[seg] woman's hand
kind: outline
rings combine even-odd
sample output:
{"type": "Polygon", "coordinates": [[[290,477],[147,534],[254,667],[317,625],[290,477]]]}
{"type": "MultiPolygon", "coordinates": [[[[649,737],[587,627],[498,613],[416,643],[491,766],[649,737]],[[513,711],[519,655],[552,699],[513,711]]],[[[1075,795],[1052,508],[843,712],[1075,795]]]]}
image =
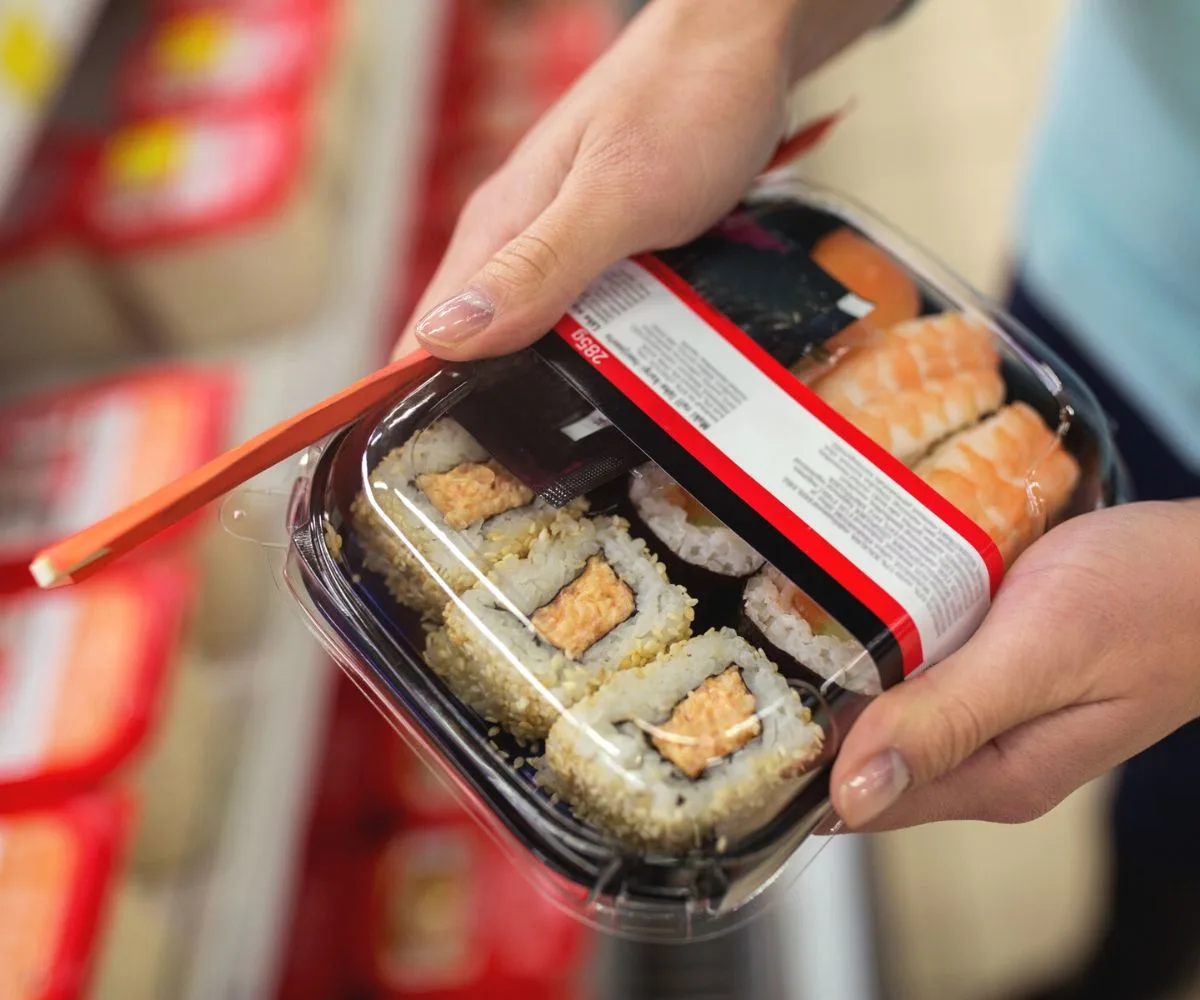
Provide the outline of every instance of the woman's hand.
{"type": "MultiPolygon", "coordinates": [[[[610,50],[526,137],[506,164],[472,196],[460,219],[450,246],[396,353],[421,344],[443,358],[462,359],[506,353],[526,345],[549,330],[593,277],[624,256],[684,242],[703,231],[736,203],[784,136],[788,87],[900,4],[895,0],[653,0],[610,50]]],[[[833,805],[851,827],[881,829],[960,818],[1015,822],[1039,816],[1073,791],[1200,714],[1200,504],[1141,504],[1079,517],[1048,533],[1012,567],[981,629],[962,650],[921,676],[888,692],[867,708],[848,734],[833,774],[833,805]]]]}
{"type": "Polygon", "coordinates": [[[791,84],[897,5],[894,0],[653,0],[606,53],[529,133],[502,168],[474,193],[461,215],[449,249],[414,314],[422,319],[399,340],[397,356],[421,344],[442,358],[460,359],[501,354],[523,347],[548,331],[591,280],[614,262],[637,252],[680,244],[704,231],[739,200],[785,135],[787,94],[791,84]]]}
{"type": "Polygon", "coordinates": [[[1183,503],[1141,503],[1077,517],[1048,532],[1014,564],[980,630],[960,651],[916,678],[886,692],[865,710],[850,730],[832,775],[833,805],[850,828],[889,829],[954,818],[1019,823],[1042,815],[1073,791],[1200,716],[1200,501],[1183,503]]]}

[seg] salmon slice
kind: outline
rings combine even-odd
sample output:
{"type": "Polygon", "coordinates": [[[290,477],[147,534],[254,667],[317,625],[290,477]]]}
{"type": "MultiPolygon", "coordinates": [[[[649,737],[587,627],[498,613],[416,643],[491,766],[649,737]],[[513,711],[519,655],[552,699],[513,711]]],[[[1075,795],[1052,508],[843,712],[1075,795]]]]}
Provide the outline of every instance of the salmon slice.
{"type": "Polygon", "coordinates": [[[1008,565],[1057,518],[1073,494],[1081,472],[1075,459],[1063,447],[1058,437],[1029,405],[1018,402],[1005,407],[982,423],[954,435],[914,468],[918,475],[991,536],[1008,565]]]}
{"type": "MultiPolygon", "coordinates": [[[[886,330],[863,345],[850,348],[832,371],[816,380],[813,390],[834,408],[862,407],[883,397],[922,388],[925,383],[945,380],[961,372],[999,369],[999,356],[994,344],[992,331],[986,326],[959,313],[946,313],[901,323],[886,330]]],[[[832,338],[829,347],[838,350],[837,338],[832,338]]]]}
{"type": "Polygon", "coordinates": [[[418,486],[442,515],[448,526],[455,530],[462,530],[474,524],[533,502],[533,493],[498,463],[493,460],[486,463],[464,463],[447,472],[422,474],[418,478],[418,486]]]}
{"type": "Polygon", "coordinates": [[[656,730],[651,740],[658,751],[692,780],[699,778],[710,764],[736,751],[761,734],[762,726],[756,714],[756,701],[736,666],[731,666],[720,674],[707,679],[677,704],[668,721],[656,730]]]}
{"type": "Polygon", "coordinates": [[[922,387],[874,399],[859,407],[841,401],[832,407],[883,448],[907,465],[913,465],[938,442],[975,423],[1001,405],[1005,395],[1004,381],[997,370],[971,370],[952,375],[947,378],[926,383],[922,387]]]}
{"type": "Polygon", "coordinates": [[[531,618],[531,624],[544,639],[574,660],[633,614],[636,604],[635,596],[631,588],[619,578],[609,563],[600,556],[593,556],[588,561],[583,572],[559,593],[552,601],[535,612],[531,618]]]}

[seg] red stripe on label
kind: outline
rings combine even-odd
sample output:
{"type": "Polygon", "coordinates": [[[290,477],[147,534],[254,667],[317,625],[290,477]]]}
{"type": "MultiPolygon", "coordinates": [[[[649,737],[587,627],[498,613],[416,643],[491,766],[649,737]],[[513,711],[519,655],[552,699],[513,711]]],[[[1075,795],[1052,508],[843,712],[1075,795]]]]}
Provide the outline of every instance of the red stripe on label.
{"type": "Polygon", "coordinates": [[[1004,573],[1003,559],[997,545],[986,532],[906,466],[828,405],[773,358],[740,328],[702,299],[686,281],[655,257],[647,255],[633,259],[670,290],[708,325],[734,346],[765,375],[814,416],[970,544],[983,558],[988,571],[992,597],[996,593],[1004,573]]]}
{"type": "MultiPolygon", "coordinates": [[[[906,675],[919,667],[924,660],[919,634],[909,613],[888,593],[752,477],[628,368],[570,316],[564,316],[554,330],[578,353],[589,362],[660,427],[700,461],[802,551],[833,576],[889,628],[901,649],[906,675]]],[[[708,315],[700,314],[706,322],[713,322],[708,315]]],[[[768,361],[783,370],[768,356],[768,361]]]]}

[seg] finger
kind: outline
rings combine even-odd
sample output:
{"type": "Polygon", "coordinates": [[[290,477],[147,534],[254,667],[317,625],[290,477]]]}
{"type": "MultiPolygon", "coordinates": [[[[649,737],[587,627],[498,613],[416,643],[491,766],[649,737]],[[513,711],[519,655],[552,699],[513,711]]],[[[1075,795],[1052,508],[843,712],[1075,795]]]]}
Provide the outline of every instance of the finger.
{"type": "Polygon", "coordinates": [[[486,263],[496,246],[505,244],[518,230],[506,232],[497,239],[491,232],[473,229],[455,234],[445,252],[434,275],[414,307],[393,351],[393,361],[420,346],[416,336],[416,322],[436,305],[453,295],[486,263]]]}
{"type": "Polygon", "coordinates": [[[535,143],[527,139],[522,145],[526,155],[513,155],[509,161],[474,190],[462,208],[448,246],[431,281],[420,297],[397,343],[394,359],[418,346],[415,329],[417,322],[435,306],[462,291],[495,253],[518,235],[543,212],[561,186],[570,169],[570,161],[558,152],[552,143],[535,143]]]}
{"type": "Polygon", "coordinates": [[[459,292],[486,263],[495,251],[516,236],[536,212],[513,214],[513,205],[504,187],[496,187],[477,200],[475,209],[464,211],[433,277],[417,302],[393,352],[393,361],[418,346],[415,329],[417,322],[435,306],[459,292]]]}
{"type": "Polygon", "coordinates": [[[642,247],[642,225],[636,213],[623,211],[620,197],[607,197],[592,185],[568,178],[555,199],[531,224],[504,245],[447,299],[432,309],[417,325],[416,333],[423,346],[441,357],[453,360],[499,355],[523,348],[550,330],[592,279],[610,265],[642,247]]]}
{"type": "Polygon", "coordinates": [[[831,785],[835,809],[851,827],[863,827],[893,805],[902,794],[930,783],[956,768],[991,740],[1025,722],[1061,708],[1075,701],[1070,671],[1064,671],[1066,654],[1056,647],[1047,650],[1044,636],[1039,629],[1018,629],[986,623],[960,651],[923,674],[884,693],[863,711],[850,729],[835,766],[831,785]]]}
{"type": "Polygon", "coordinates": [[[1118,765],[1129,755],[1113,748],[1126,746],[1130,727],[1117,702],[1099,702],[1070,706],[1020,726],[989,741],[948,774],[907,792],[891,807],[860,829],[875,832],[905,828],[933,822],[968,820],[1005,823],[1024,823],[1044,815],[1077,789],[1118,765]]]}

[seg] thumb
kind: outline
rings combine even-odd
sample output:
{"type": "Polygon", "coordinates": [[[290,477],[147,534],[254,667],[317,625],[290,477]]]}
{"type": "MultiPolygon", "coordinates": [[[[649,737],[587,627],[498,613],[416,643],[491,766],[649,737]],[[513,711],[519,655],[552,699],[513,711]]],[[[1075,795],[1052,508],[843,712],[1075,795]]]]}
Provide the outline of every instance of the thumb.
{"type": "Polygon", "coordinates": [[[1032,718],[1064,706],[1071,700],[1063,685],[1057,682],[1027,635],[987,626],[987,622],[961,650],[921,675],[884,693],[865,709],[853,725],[838,756],[830,784],[836,813],[852,828],[860,828],[876,819],[908,791],[948,774],[996,737],[1032,718]]]}
{"type": "Polygon", "coordinates": [[[416,325],[416,338],[432,353],[449,360],[464,360],[508,353],[529,345],[553,328],[590,281],[610,265],[639,249],[642,235],[636,212],[619,210],[620,199],[568,179],[556,198],[529,226],[497,251],[458,293],[431,309],[416,325]]]}

